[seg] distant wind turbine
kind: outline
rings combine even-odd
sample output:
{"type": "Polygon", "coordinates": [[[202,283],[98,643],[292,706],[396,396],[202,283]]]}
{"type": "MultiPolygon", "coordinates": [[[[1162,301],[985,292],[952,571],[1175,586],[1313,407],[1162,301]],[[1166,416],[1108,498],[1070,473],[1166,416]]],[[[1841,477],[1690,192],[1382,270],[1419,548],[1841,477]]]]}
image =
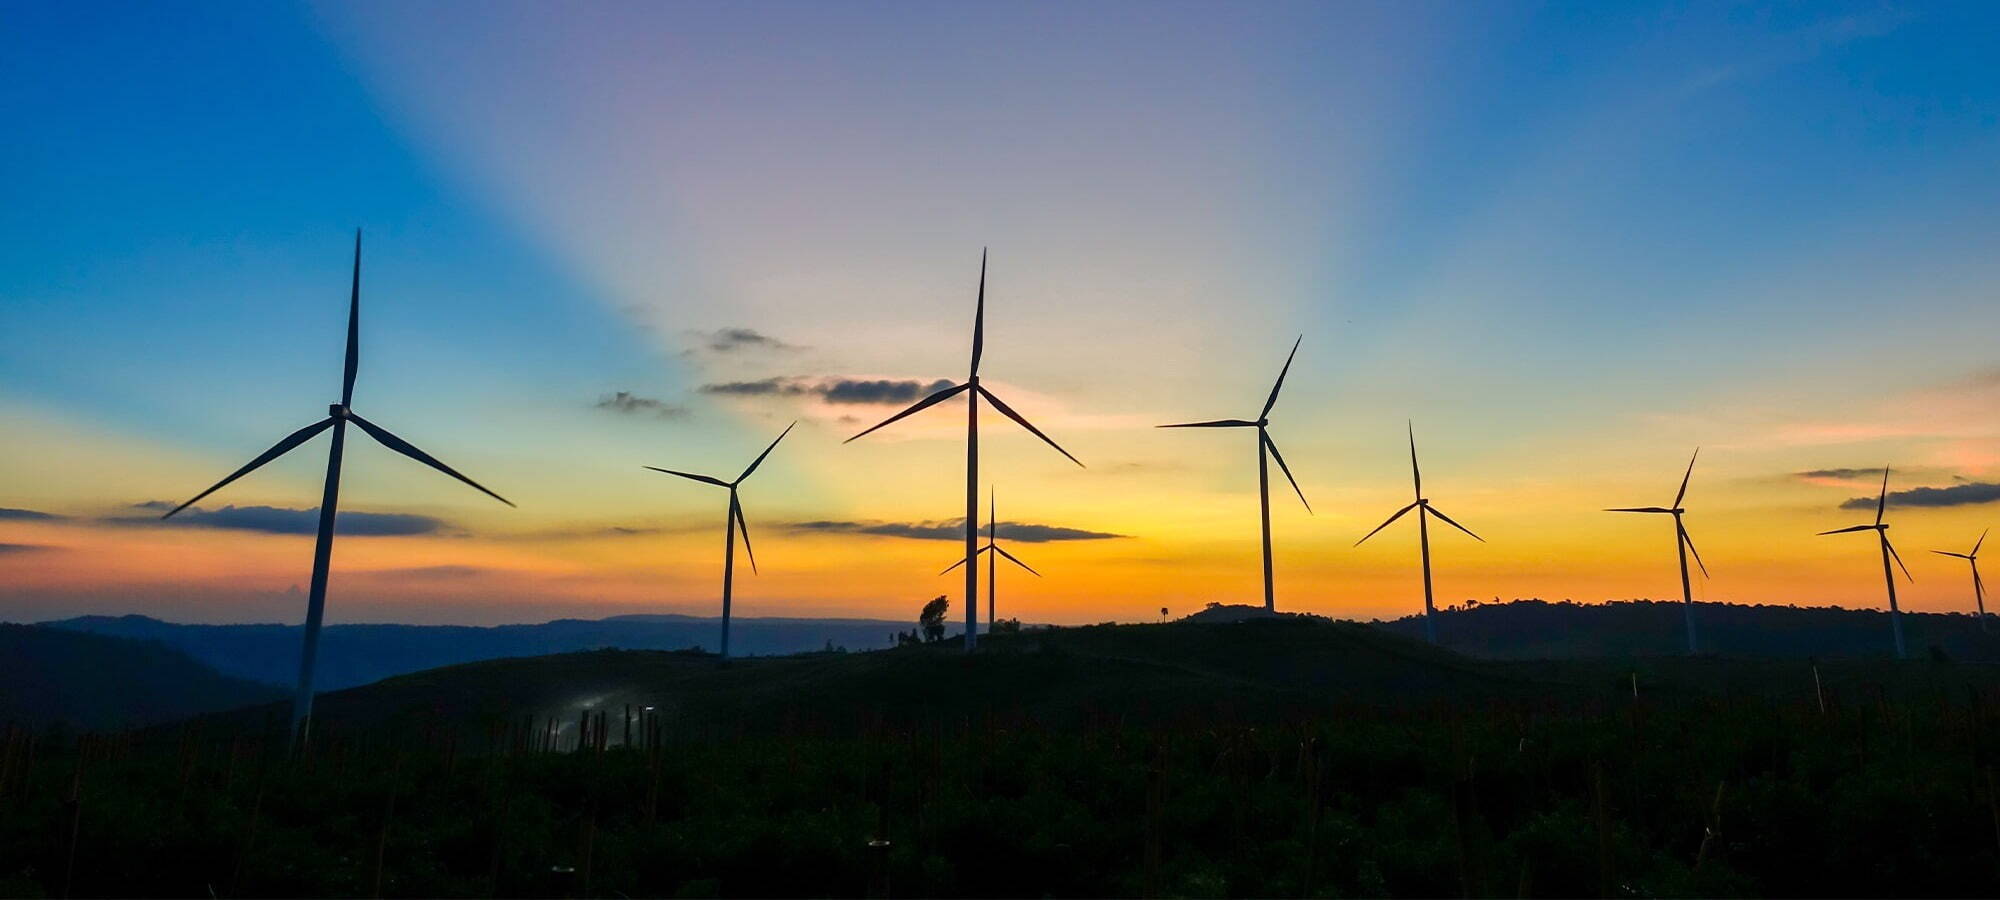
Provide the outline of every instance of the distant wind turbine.
{"type": "Polygon", "coordinates": [[[317,646],[322,625],[346,428],[350,422],[386,447],[440,471],[510,506],[515,505],[419,449],[350,410],[358,367],[358,313],[361,231],[356,232],[341,402],[330,405],[327,418],[292,433],[258,457],[162,517],[169,518],[244,475],[277,458],[330,428],[332,436],[320,513],[300,667],[293,708],[293,741],[298,748],[306,745],[309,735],[317,646]]]}
{"type": "Polygon", "coordinates": [[[1163,428],[1256,428],[1258,449],[1264,597],[1266,611],[1275,611],[1268,469],[1269,461],[1275,459],[1310,515],[1311,509],[1268,431],[1269,415],[1276,403],[1290,365],[1302,340],[1302,334],[1296,341],[1256,421],[1231,419],[1157,426],[1163,428]]]}
{"type": "Polygon", "coordinates": [[[968,392],[966,495],[966,514],[964,519],[966,624],[964,644],[967,653],[975,649],[977,629],[977,572],[974,563],[978,551],[977,502],[976,487],[979,466],[978,415],[981,397],[991,404],[994,408],[1048,444],[1080,467],[1082,463],[1006,404],[980,383],[979,366],[983,350],[983,326],[986,253],[983,249],[968,381],[937,391],[878,424],[848,439],[846,443],[942,402],[962,392],[968,392]]]}
{"type": "MultiPolygon", "coordinates": [[[[987,555],[988,574],[987,595],[987,627],[990,634],[996,620],[996,573],[998,559],[1003,557],[1032,574],[1041,577],[1040,573],[997,545],[997,498],[989,494],[989,523],[986,544],[978,549],[977,553],[987,555]]],[[[966,564],[965,559],[960,559],[938,574],[946,574],[966,564]]]]}
{"type": "Polygon", "coordinates": [[[1483,539],[1436,509],[1423,494],[1412,426],[1409,433],[1415,500],[1411,503],[1400,509],[1356,543],[1357,547],[1414,508],[1419,511],[1419,531],[1424,590],[1426,635],[1429,642],[1435,644],[1437,640],[1434,618],[1435,612],[1428,536],[1427,517],[1434,516],[1483,543],[1483,539]]]}
{"type": "Polygon", "coordinates": [[[1971,568],[1979,624],[1983,632],[1988,630],[1988,622],[1983,602],[1983,584],[1977,568],[1977,555],[1986,535],[1984,530],[1970,552],[1962,553],[1934,550],[1934,553],[1967,560],[1971,568]]]}
{"type": "Polygon", "coordinates": [[[1673,517],[1676,533],[1676,540],[1683,594],[1688,654],[1698,654],[1697,631],[1693,612],[1690,579],[1688,567],[1688,554],[1693,553],[1696,564],[1705,578],[1710,577],[1681,519],[1685,511],[1681,504],[1687,492],[1692,470],[1699,452],[1698,447],[1691,460],[1671,508],[1653,507],[1631,508],[1613,508],[1605,511],[1637,513],[1669,514],[1673,517]]]}
{"type": "Polygon", "coordinates": [[[1906,658],[1906,648],[1893,575],[1890,562],[1893,557],[1897,567],[1902,568],[1907,580],[1914,580],[1887,537],[1888,525],[1882,522],[1886,506],[1886,488],[1891,470],[1885,466],[1882,488],[1878,499],[1877,512],[1874,523],[1848,527],[1820,533],[1826,535],[1865,531],[1874,531],[1878,534],[1891,617],[1896,652],[1899,659],[1906,658]]]}
{"type": "Polygon", "coordinates": [[[734,544],[737,531],[741,531],[746,553],[754,574],[757,570],[750,539],[738,495],[738,486],[749,477],[797,423],[790,424],[734,481],[725,482],[710,476],[648,466],[643,468],[708,484],[724,487],[730,492],[725,522],[725,558],[722,595],[722,611],[720,657],[726,660],[730,655],[730,631],[734,562],[734,544]]]}

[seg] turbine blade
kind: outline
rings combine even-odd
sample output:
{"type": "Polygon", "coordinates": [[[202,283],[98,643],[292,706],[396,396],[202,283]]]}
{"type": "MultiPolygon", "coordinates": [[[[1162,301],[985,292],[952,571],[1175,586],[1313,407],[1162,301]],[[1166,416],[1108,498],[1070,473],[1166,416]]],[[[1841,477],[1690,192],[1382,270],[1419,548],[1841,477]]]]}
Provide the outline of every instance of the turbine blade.
{"type": "Polygon", "coordinates": [[[742,511],[740,501],[733,490],[730,499],[732,521],[739,531],[743,540],[747,558],[754,574],[759,574],[750,537],[747,528],[747,522],[742,511]]]}
{"type": "Polygon", "coordinates": [[[1856,532],[1877,530],[1875,525],[1859,525],[1818,533],[1819,536],[1856,532]]]}
{"type": "Polygon", "coordinates": [[[1161,425],[1155,427],[1162,428],[1228,427],[1256,427],[1256,422],[1238,419],[1225,419],[1199,422],[1161,425]]]}
{"type": "Polygon", "coordinates": [[[1983,544],[1983,542],[1987,534],[1990,529],[1986,530],[1983,530],[1981,536],[1976,542],[1974,548],[1971,550],[1970,555],[1976,555],[1983,544]]]}
{"type": "Polygon", "coordinates": [[[1698,447],[1691,459],[1673,504],[1674,508],[1680,508],[1686,493],[1693,468],[1699,453],[1698,447]]]}
{"type": "Polygon", "coordinates": [[[1422,499],[1421,478],[1416,449],[1414,442],[1413,423],[1406,423],[1409,433],[1409,440],[1412,464],[1414,490],[1416,499],[1422,499]]]}
{"type": "Polygon", "coordinates": [[[1260,437],[1265,447],[1269,451],[1288,481],[1294,488],[1302,503],[1311,515],[1312,511],[1309,503],[1305,499],[1301,490],[1278,449],[1273,439],[1265,432],[1260,429],[1260,437]]]}
{"type": "Polygon", "coordinates": [[[982,254],[971,357],[970,376],[977,376],[983,351],[983,330],[984,294],[986,275],[987,249],[982,247],[982,254]]]}
{"type": "MultiPolygon", "coordinates": [[[[966,558],[961,558],[940,572],[939,575],[947,574],[965,564],[966,558]]],[[[981,547],[972,554],[974,558],[995,548],[990,545],[981,547]]]]}
{"type": "Polygon", "coordinates": [[[1889,477],[1890,471],[1889,467],[1885,466],[1883,482],[1880,494],[1878,498],[1878,506],[1875,524],[1880,525],[1884,516],[1886,504],[1886,489],[1889,477]]]}
{"type": "Polygon", "coordinates": [[[296,431],[282,439],[258,457],[184,503],[163,515],[162,519],[169,518],[230,483],[295,448],[333,425],[336,419],[329,417],[296,431]]]}
{"type": "Polygon", "coordinates": [[[1907,581],[1914,582],[1913,577],[1895,549],[1885,534],[1881,534],[1881,539],[1884,546],[1888,551],[1889,555],[1894,559],[1898,566],[1904,573],[1907,581]]]}
{"type": "Polygon", "coordinates": [[[1302,334],[1295,343],[1260,413],[1260,419],[1267,418],[1277,400],[1292,361],[1302,340],[1302,334]]]}
{"type": "Polygon", "coordinates": [[[1358,546],[1416,507],[1417,503],[1412,503],[1400,509],[1357,542],[1354,546],[1358,546]]]}
{"type": "Polygon", "coordinates": [[[1436,516],[1445,522],[1462,531],[1480,542],[1485,543],[1484,539],[1448,517],[1434,506],[1427,507],[1431,514],[1436,516]]]}
{"type": "Polygon", "coordinates": [[[358,369],[358,302],[361,248],[361,229],[356,229],[350,300],[350,313],[347,332],[342,394],[342,406],[350,406],[358,369]]]}
{"type": "Polygon", "coordinates": [[[842,442],[847,443],[890,424],[943,401],[969,388],[970,383],[963,383],[936,392],[880,423],[842,442]]]}
{"type": "Polygon", "coordinates": [[[978,393],[989,401],[997,410],[1023,427],[1079,466],[1084,467],[1081,462],[1029,422],[982,385],[977,388],[978,393]]]}
{"type": "Polygon", "coordinates": [[[772,451],[796,425],[795,420],[744,470],[737,480],[738,484],[748,478],[772,451]]]}
{"type": "Polygon", "coordinates": [[[654,471],[681,477],[726,488],[731,486],[726,482],[709,476],[649,466],[642,467],[654,471]]]}
{"type": "Polygon", "coordinates": [[[1930,552],[1951,557],[1965,559],[1973,558],[1967,554],[1946,551],[1934,550],[1930,552]]]}
{"type": "Polygon", "coordinates": [[[1679,536],[1693,556],[1704,578],[1711,577],[1690,535],[1684,526],[1677,525],[1679,536]]]}
{"type": "Polygon", "coordinates": [[[1976,562],[1973,566],[1973,574],[1976,598],[1983,604],[1983,582],[1977,569],[1976,562]]]}
{"type": "Polygon", "coordinates": [[[1609,508],[1602,511],[1641,513],[1673,513],[1672,509],[1657,507],[1643,507],[1641,508],[1609,508]]]}
{"type": "Polygon", "coordinates": [[[1001,556],[1040,578],[1041,574],[1029,566],[1004,549],[994,545],[993,550],[1001,556]]]}
{"type": "Polygon", "coordinates": [[[348,418],[384,446],[431,467],[511,507],[516,505],[460,473],[411,444],[349,411],[348,418]]]}

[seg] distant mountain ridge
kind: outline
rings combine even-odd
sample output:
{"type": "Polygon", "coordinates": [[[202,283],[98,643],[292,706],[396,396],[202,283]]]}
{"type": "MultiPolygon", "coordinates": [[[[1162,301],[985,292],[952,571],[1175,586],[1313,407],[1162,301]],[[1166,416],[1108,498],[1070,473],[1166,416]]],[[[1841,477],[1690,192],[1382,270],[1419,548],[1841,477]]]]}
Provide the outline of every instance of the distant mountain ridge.
{"type": "MultiPolygon", "coordinates": [[[[429,668],[501,658],[533,656],[608,648],[653,650],[716,649],[720,619],[670,614],[636,614],[596,620],[560,619],[543,623],[491,626],[348,624],[327,625],[322,634],[316,683],[321,690],[337,690],[429,668]]],[[[297,678],[301,626],[274,624],[205,625],[172,623],[138,615],[86,616],[41,623],[49,628],[160,642],[226,674],[270,685],[290,686],[297,678]]],[[[866,619],[736,618],[732,620],[732,649],[740,655],[780,655],[835,647],[856,650],[887,648],[894,633],[914,628],[914,622],[866,619]]]]}
{"type": "Polygon", "coordinates": [[[37,728],[59,722],[83,730],[116,729],[146,725],[279,699],[284,692],[271,686],[223,674],[180,651],[154,641],[109,636],[43,626],[0,624],[0,723],[14,722],[37,728]]]}

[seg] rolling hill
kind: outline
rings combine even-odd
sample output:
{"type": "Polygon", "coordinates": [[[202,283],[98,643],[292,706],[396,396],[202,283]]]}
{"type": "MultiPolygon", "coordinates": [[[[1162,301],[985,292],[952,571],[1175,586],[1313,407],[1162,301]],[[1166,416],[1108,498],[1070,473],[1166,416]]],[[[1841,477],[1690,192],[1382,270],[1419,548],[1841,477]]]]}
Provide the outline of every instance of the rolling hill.
{"type": "Polygon", "coordinates": [[[277,698],[281,692],[266,685],[224,675],[178,651],[158,643],[35,626],[0,624],[0,723],[14,722],[38,729],[58,722],[74,729],[119,729],[179,719],[201,713],[260,703],[277,698]]]}

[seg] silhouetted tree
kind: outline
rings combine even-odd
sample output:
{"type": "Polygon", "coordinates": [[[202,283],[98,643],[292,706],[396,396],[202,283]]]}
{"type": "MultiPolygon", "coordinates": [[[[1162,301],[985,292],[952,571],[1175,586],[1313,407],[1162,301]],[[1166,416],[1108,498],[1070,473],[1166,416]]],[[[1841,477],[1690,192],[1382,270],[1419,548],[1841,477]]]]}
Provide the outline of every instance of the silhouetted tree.
{"type": "Polygon", "coordinates": [[[926,603],[920,612],[919,623],[926,641],[935,642],[943,639],[945,632],[944,618],[949,608],[949,602],[946,596],[941,595],[926,603]]]}

